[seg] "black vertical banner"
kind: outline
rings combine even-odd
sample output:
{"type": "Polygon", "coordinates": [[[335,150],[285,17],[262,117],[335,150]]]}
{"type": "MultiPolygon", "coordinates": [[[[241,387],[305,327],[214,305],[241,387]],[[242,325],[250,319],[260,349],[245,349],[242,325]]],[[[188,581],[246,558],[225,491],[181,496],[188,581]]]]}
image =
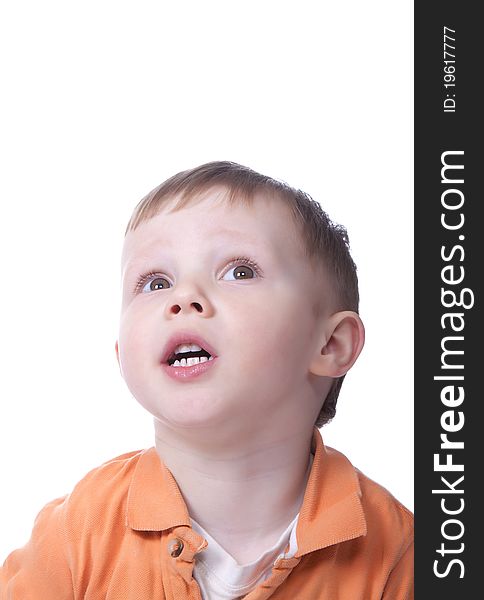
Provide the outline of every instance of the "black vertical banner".
{"type": "Polygon", "coordinates": [[[416,469],[415,525],[416,538],[415,589],[417,600],[432,598],[460,600],[484,597],[484,552],[482,548],[484,496],[484,422],[481,417],[484,400],[484,330],[482,322],[484,263],[484,213],[482,151],[483,117],[483,24],[477,13],[480,3],[439,1],[415,3],[415,399],[416,469]]]}

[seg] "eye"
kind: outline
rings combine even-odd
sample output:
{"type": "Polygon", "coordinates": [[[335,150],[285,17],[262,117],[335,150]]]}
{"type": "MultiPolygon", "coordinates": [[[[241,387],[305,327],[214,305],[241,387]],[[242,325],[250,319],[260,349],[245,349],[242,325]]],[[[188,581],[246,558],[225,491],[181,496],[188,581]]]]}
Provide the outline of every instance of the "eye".
{"type": "Polygon", "coordinates": [[[239,257],[231,261],[230,266],[223,278],[225,280],[234,281],[252,279],[261,275],[260,269],[254,261],[246,257],[239,257]],[[233,278],[226,279],[226,276],[233,272],[233,278]]]}
{"type": "Polygon", "coordinates": [[[141,292],[142,293],[146,293],[163,289],[170,287],[170,282],[164,277],[159,274],[153,273],[147,273],[140,278],[137,283],[135,289],[135,293],[141,292]]]}

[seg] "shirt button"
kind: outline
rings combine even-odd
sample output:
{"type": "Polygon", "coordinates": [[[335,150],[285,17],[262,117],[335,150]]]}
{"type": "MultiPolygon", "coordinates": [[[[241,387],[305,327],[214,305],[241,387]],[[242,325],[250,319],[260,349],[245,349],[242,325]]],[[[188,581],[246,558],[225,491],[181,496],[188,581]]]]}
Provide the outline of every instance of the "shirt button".
{"type": "Polygon", "coordinates": [[[171,556],[174,558],[178,557],[181,553],[184,547],[183,541],[177,538],[172,540],[171,540],[168,546],[168,550],[171,556]]]}

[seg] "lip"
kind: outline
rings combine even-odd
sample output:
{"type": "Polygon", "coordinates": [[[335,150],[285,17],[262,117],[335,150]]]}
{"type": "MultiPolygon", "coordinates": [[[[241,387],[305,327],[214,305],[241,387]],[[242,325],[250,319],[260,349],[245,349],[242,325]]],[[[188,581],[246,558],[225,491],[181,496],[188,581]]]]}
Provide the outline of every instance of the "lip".
{"type": "MultiPolygon", "coordinates": [[[[213,360],[191,366],[193,367],[206,365],[213,362],[218,355],[215,349],[204,339],[199,335],[195,333],[187,331],[181,331],[174,334],[170,337],[165,345],[162,356],[161,361],[162,364],[174,371],[177,367],[172,367],[167,363],[168,359],[178,345],[183,344],[195,343],[210,353],[213,358],[213,360]]],[[[180,367],[181,370],[187,371],[191,369],[190,367],[180,367]]]]}
{"type": "Polygon", "coordinates": [[[213,359],[186,367],[181,366],[177,367],[171,366],[164,362],[162,366],[166,374],[172,378],[180,382],[188,381],[201,375],[211,370],[218,359],[214,357],[213,359]]]}

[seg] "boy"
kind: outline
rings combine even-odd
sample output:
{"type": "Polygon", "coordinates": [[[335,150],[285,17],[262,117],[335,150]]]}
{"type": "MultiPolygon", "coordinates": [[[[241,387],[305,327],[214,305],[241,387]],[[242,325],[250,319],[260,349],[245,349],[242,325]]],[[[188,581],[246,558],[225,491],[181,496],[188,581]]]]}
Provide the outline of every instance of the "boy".
{"type": "Polygon", "coordinates": [[[123,293],[119,336],[115,349],[121,373],[133,395],[154,417],[156,447],[123,455],[90,472],[69,495],[49,503],[39,514],[29,544],[9,556],[0,572],[0,600],[198,599],[405,600],[412,599],[412,516],[391,494],[356,470],[342,454],[324,446],[318,428],[333,417],[341,382],[363,348],[364,330],[359,316],[356,268],[349,253],[346,230],[333,224],[315,201],[302,192],[233,162],[214,162],[175,175],[146,196],[135,209],[127,228],[122,257],[123,293]]]}

